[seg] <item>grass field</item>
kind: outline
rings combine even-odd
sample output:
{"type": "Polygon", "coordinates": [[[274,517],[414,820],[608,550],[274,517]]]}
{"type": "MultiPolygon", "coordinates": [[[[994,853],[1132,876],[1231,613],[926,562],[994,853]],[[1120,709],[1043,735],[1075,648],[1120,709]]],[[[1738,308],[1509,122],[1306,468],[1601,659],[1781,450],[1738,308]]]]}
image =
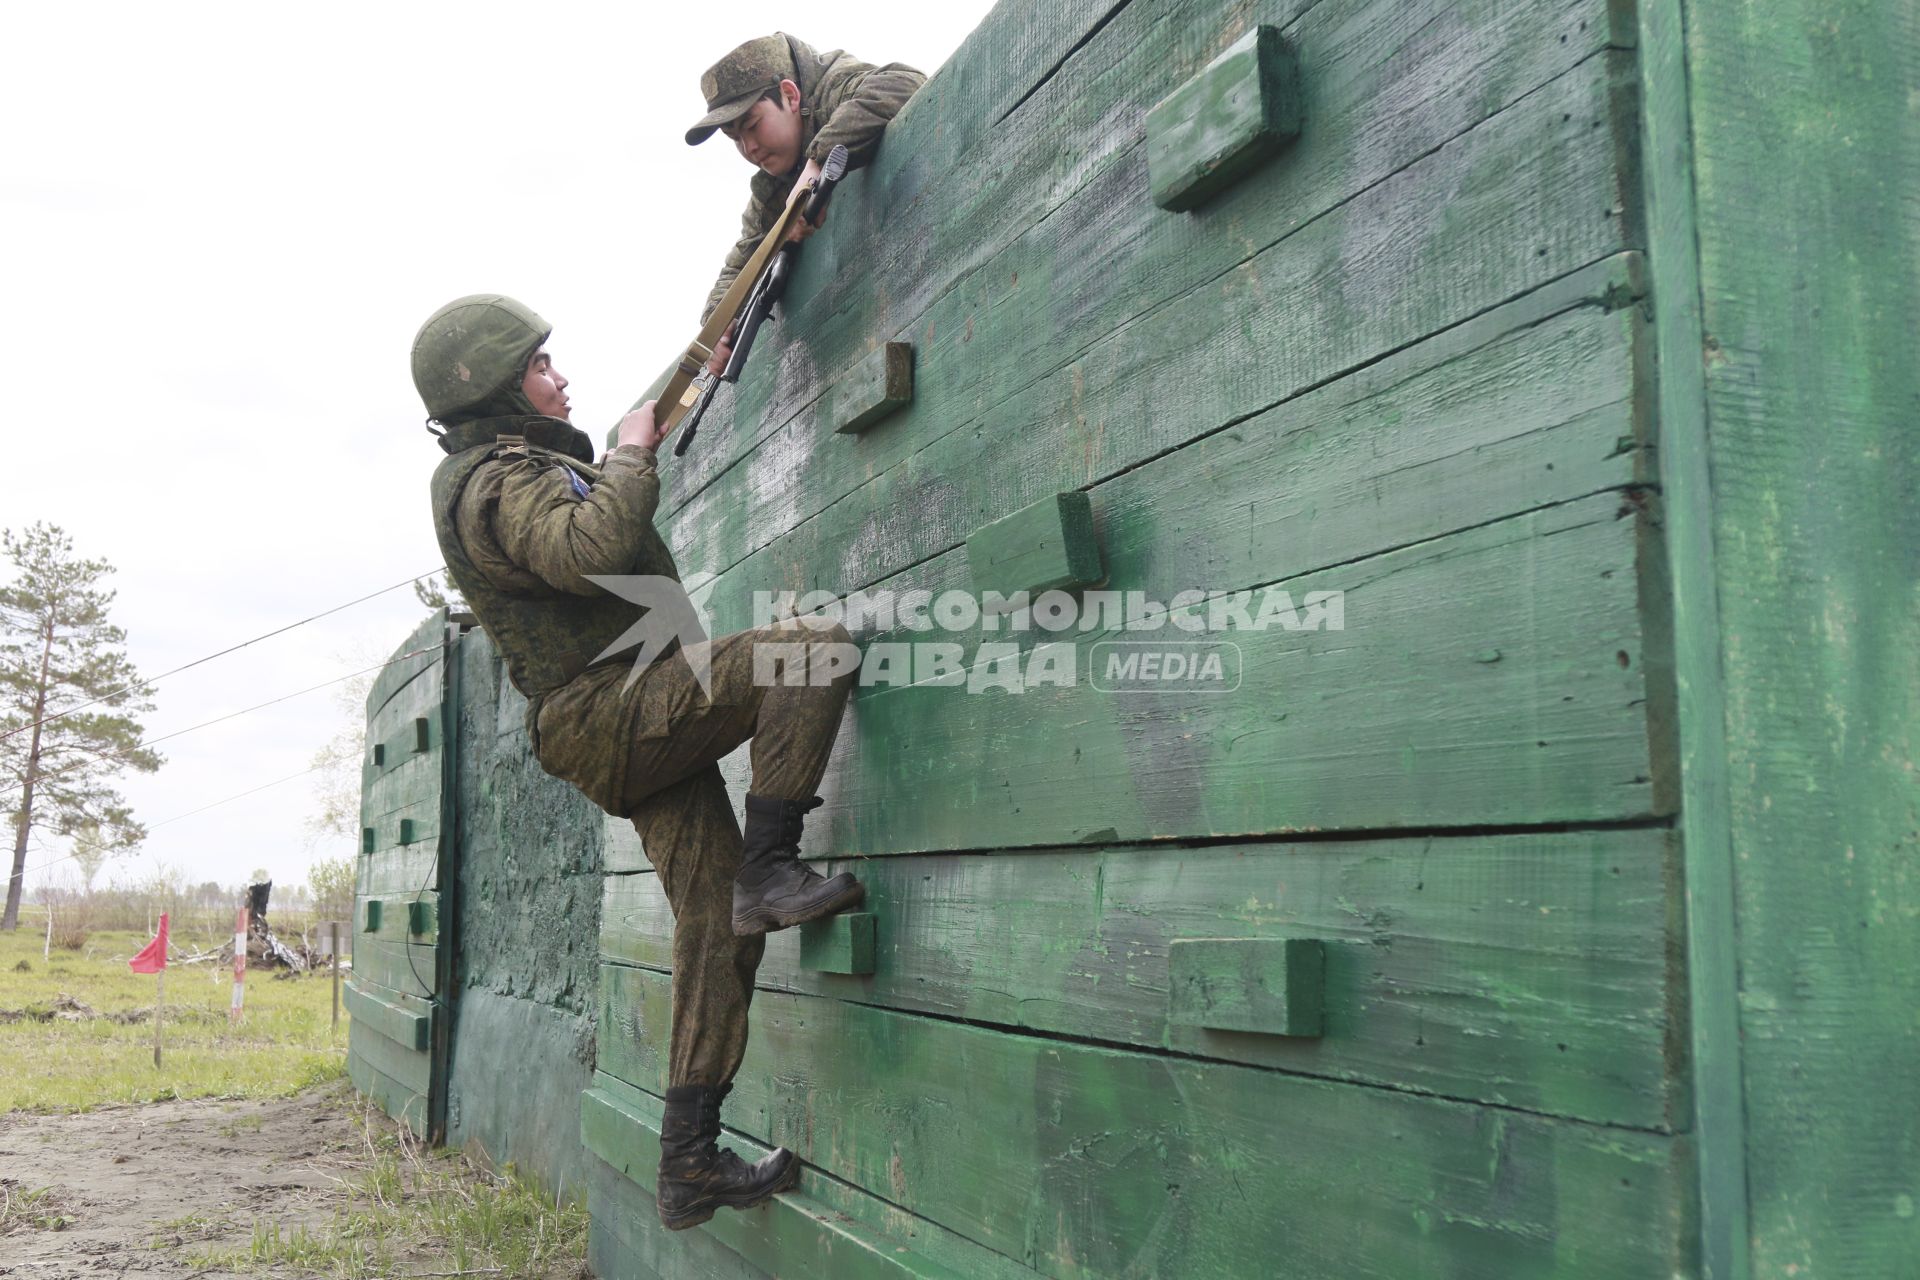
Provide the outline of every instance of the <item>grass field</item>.
{"type": "Polygon", "coordinates": [[[166,971],[162,1066],[152,1065],[155,977],[131,973],[126,962],[148,939],[137,932],[94,932],[78,951],[54,947],[50,958],[43,958],[42,916],[28,910],[17,933],[0,933],[0,1110],[73,1111],[103,1104],[221,1096],[256,1097],[285,1095],[344,1074],[347,1018],[343,1010],[337,1033],[330,1030],[331,992],[326,975],[281,979],[270,969],[248,973],[243,1021],[230,1027],[231,971],[207,965],[172,966],[166,971]],[[61,1017],[62,997],[86,1006],[95,1016],[61,1017]]]}

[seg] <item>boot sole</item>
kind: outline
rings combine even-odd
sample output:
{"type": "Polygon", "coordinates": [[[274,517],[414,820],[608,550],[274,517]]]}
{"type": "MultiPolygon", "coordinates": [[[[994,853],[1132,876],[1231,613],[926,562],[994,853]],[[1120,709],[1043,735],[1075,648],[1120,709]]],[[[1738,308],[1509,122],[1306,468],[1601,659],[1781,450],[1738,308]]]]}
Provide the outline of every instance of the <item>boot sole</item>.
{"type": "Polygon", "coordinates": [[[733,916],[732,927],[735,936],[748,937],[777,931],[836,914],[863,901],[866,887],[857,880],[845,891],[835,897],[804,911],[785,912],[769,907],[757,907],[743,915],[733,916]]]}
{"type": "Polygon", "coordinates": [[[708,1222],[720,1207],[743,1209],[755,1207],[776,1195],[792,1189],[799,1180],[801,1161],[796,1157],[777,1181],[763,1192],[738,1196],[718,1195],[692,1208],[670,1215],[664,1211],[658,1213],[663,1224],[668,1230],[676,1231],[688,1229],[708,1222]]]}

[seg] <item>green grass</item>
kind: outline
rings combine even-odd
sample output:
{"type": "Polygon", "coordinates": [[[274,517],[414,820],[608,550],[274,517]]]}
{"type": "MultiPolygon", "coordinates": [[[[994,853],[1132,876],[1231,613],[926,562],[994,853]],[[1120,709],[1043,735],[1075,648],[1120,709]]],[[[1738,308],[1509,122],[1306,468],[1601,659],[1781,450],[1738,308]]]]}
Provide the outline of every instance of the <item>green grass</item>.
{"type": "Polygon", "coordinates": [[[102,1104],[191,1098],[283,1096],[344,1074],[347,1018],[343,1010],[338,1033],[330,1032],[331,988],[324,974],[278,981],[271,971],[252,971],[246,983],[244,1016],[238,1028],[228,1025],[232,970],[203,965],[170,967],[166,974],[162,1066],[152,1063],[155,977],[131,973],[125,961],[148,941],[138,932],[94,932],[77,952],[55,946],[50,959],[43,959],[44,936],[29,914],[15,933],[0,933],[0,1111],[76,1111],[102,1104]],[[100,1016],[75,1020],[38,1018],[56,1009],[61,995],[81,1002],[100,1016]]]}
{"type": "Polygon", "coordinates": [[[316,1228],[256,1220],[247,1245],[193,1252],[187,1260],[197,1268],[255,1273],[280,1272],[284,1269],[345,1280],[372,1280],[376,1277],[471,1273],[544,1280],[584,1275],[588,1217],[584,1203],[560,1204],[510,1167],[497,1174],[484,1169],[454,1152],[429,1150],[404,1129],[398,1129],[363,1105],[363,1119],[371,1161],[363,1173],[346,1184],[348,1202],[328,1225],[316,1228]]]}

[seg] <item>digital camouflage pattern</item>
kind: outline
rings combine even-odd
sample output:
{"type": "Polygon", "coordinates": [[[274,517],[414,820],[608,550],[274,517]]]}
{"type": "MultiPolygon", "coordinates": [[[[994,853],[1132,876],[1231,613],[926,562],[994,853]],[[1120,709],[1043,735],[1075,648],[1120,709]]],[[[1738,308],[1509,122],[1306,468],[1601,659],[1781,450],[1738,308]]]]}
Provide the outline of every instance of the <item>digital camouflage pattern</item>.
{"type": "MultiPolygon", "coordinates": [[[[529,699],[528,728],[533,752],[545,771],[575,785],[606,812],[631,819],[676,916],[670,1083],[720,1085],[732,1080],[745,1049],[752,985],[765,940],[732,933],[732,886],[742,858],[742,834],[716,761],[751,737],[754,794],[810,797],[823,774],[854,673],[826,681],[823,650],[808,654],[809,683],[763,687],[753,682],[755,645],[800,640],[851,641],[837,624],[814,636],[794,621],[707,640],[710,696],[701,692],[686,651],[671,648],[629,683],[633,652],[594,659],[645,614],[643,608],[588,581],[589,575],[680,576],[653,523],[660,489],[653,450],[622,445],[595,466],[589,437],[564,421],[523,412],[466,420],[448,428],[431,488],[435,528],[450,576],[503,656],[512,682],[529,699]]],[[[509,300],[480,295],[441,309],[415,343],[415,380],[430,413],[461,415],[514,402],[527,361],[547,335],[534,313],[509,300]]]]}
{"type": "Polygon", "coordinates": [[[701,90],[710,111],[685,134],[688,145],[700,145],[718,129],[745,114],[760,96],[794,75],[792,51],[783,32],[747,41],[730,52],[701,75],[701,90]]]}
{"type": "Polygon", "coordinates": [[[431,419],[449,426],[481,417],[534,413],[519,386],[529,358],[549,336],[552,327],[525,305],[499,294],[476,294],[457,299],[436,311],[419,329],[411,351],[412,377],[431,419]]]}
{"type": "MultiPolygon", "coordinates": [[[[779,33],[740,45],[703,77],[703,92],[709,84],[777,83],[779,79],[793,78],[802,91],[803,160],[823,161],[834,145],[846,145],[851,169],[871,161],[887,125],[928,78],[921,72],[896,62],[877,67],[857,60],[839,49],[820,54],[800,40],[779,33]]],[[[742,216],[741,235],[729,254],[701,313],[705,321],[784,208],[799,173],[776,177],[757,170],[750,180],[750,200],[742,216]]],[[[689,144],[701,141],[713,131],[702,123],[687,133],[689,144]]]]}

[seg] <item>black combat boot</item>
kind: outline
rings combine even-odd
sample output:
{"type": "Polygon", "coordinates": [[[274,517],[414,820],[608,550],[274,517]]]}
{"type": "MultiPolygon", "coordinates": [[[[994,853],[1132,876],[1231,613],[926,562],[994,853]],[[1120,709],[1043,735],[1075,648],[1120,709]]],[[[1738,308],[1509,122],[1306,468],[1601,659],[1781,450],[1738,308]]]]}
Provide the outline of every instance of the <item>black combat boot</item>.
{"type": "Polygon", "coordinates": [[[667,1089],[661,1133],[662,1154],[657,1183],[657,1207],[662,1223],[670,1230],[682,1230],[708,1221],[718,1207],[749,1208],[796,1184],[801,1165],[791,1151],[781,1148],[751,1166],[730,1150],[718,1148],[720,1106],[732,1086],[686,1085],[667,1089]]]}
{"type": "Polygon", "coordinates": [[[827,879],[809,868],[798,856],[805,814],[824,802],[817,796],[802,802],[748,795],[745,802],[744,855],[733,889],[733,932],[738,936],[750,936],[778,930],[839,912],[864,900],[864,887],[851,874],[841,873],[827,879]]]}

